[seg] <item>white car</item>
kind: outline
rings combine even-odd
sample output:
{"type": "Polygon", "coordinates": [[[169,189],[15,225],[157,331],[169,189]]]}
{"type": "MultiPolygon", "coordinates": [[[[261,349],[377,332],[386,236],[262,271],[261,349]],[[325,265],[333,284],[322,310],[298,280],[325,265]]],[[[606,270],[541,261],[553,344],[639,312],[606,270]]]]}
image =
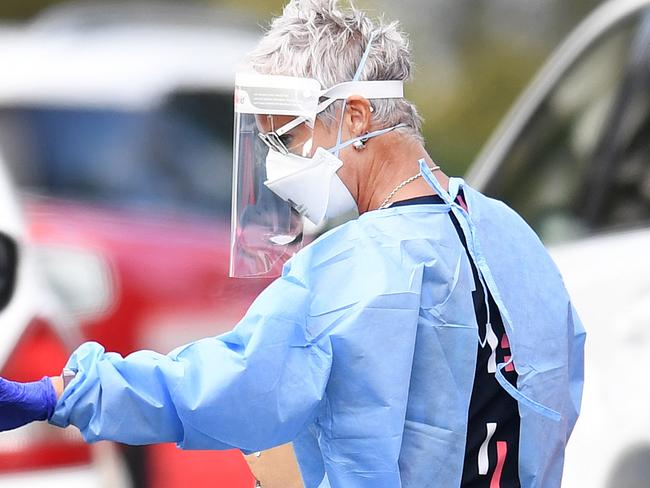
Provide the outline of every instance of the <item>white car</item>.
{"type": "Polygon", "coordinates": [[[551,250],[587,330],[585,379],[582,413],[568,446],[563,487],[626,488],[650,486],[650,271],[650,0],[615,0],[604,3],[575,30],[551,58],[502,123],[468,172],[466,179],[474,187],[511,205],[532,225],[551,250]]]}
{"type": "MultiPolygon", "coordinates": [[[[33,253],[25,241],[25,229],[12,184],[0,158],[0,375],[14,380],[33,381],[47,375],[56,375],[65,363],[69,353],[67,337],[74,330],[58,305],[53,294],[49,293],[38,273],[33,253]]],[[[0,433],[0,485],[4,487],[101,487],[129,487],[127,472],[113,444],[104,442],[93,446],[85,444],[76,428],[60,429],[43,422],[37,422],[13,431],[0,433]]]]}

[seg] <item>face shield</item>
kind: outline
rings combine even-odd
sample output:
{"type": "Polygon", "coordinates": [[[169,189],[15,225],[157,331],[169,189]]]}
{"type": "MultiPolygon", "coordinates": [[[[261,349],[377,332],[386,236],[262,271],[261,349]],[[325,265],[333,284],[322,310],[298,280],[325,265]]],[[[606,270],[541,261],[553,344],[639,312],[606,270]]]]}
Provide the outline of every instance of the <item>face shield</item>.
{"type": "Polygon", "coordinates": [[[313,126],[321,86],[316,81],[287,77],[274,76],[238,75],[236,80],[235,105],[233,193],[230,275],[237,277],[267,277],[279,275],[284,262],[302,246],[303,230],[302,216],[291,205],[269,189],[264,183],[269,177],[275,177],[272,166],[267,173],[266,159],[271,146],[279,151],[302,150],[304,143],[300,145],[296,138],[311,139],[311,128],[305,123],[297,123],[294,129],[280,133],[276,131],[292,121],[302,117],[313,126]]]}
{"type": "MultiPolygon", "coordinates": [[[[315,146],[314,128],[317,115],[335,101],[357,94],[370,98],[397,98],[403,96],[402,81],[355,81],[342,83],[324,91],[315,79],[271,75],[238,74],[236,78],[235,101],[234,161],[230,275],[234,277],[267,277],[278,276],[285,261],[301,248],[303,235],[303,216],[317,224],[330,217],[357,205],[335,172],[343,165],[335,154],[339,149],[356,141],[352,140],[328,149],[315,146]]],[[[384,133],[395,127],[364,135],[360,140],[384,133]]]]}

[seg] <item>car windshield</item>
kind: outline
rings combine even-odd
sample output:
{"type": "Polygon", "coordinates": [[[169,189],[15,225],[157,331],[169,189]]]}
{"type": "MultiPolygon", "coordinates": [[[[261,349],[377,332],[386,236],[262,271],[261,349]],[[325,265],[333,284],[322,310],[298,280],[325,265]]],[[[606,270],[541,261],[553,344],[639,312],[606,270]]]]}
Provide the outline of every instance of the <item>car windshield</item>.
{"type": "Polygon", "coordinates": [[[155,109],[135,111],[106,108],[87,108],[56,106],[25,106],[0,109],[0,149],[4,154],[15,178],[23,189],[45,195],[145,210],[191,212],[224,216],[230,211],[232,118],[232,99],[230,94],[177,94],[155,109]]]}
{"type": "Polygon", "coordinates": [[[600,38],[561,78],[520,133],[485,189],[487,193],[504,200],[524,216],[547,243],[561,242],[602,231],[647,226],[650,218],[650,90],[650,8],[623,23],[616,25],[600,38]]]}

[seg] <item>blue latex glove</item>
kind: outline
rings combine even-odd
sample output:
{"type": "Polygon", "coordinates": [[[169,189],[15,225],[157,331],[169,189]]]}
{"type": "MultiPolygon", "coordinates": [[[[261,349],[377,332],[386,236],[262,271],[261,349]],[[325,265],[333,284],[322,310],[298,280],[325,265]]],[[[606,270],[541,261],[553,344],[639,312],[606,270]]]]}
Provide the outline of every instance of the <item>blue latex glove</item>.
{"type": "Polygon", "coordinates": [[[48,420],[53,413],[57,400],[54,387],[49,377],[45,377],[36,382],[21,383],[8,380],[0,377],[0,431],[11,430],[36,420],[48,420]]]}

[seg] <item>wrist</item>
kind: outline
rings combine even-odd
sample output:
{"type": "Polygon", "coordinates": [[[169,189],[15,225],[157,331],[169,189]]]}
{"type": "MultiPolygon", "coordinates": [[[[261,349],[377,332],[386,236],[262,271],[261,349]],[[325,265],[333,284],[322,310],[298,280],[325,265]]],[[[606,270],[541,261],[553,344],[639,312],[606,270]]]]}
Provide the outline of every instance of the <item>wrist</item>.
{"type": "Polygon", "coordinates": [[[54,383],[51,378],[46,376],[40,380],[41,387],[43,411],[45,418],[37,418],[37,420],[49,420],[54,412],[58,397],[54,383]]]}
{"type": "Polygon", "coordinates": [[[61,396],[63,392],[64,388],[64,381],[62,376],[53,376],[55,377],[50,377],[51,382],[55,392],[56,399],[58,400],[61,396]]]}
{"type": "Polygon", "coordinates": [[[76,371],[66,368],[64,368],[60,376],[50,378],[52,382],[56,396],[57,401],[63,393],[63,392],[70,382],[74,379],[76,375],[76,371]]]}

